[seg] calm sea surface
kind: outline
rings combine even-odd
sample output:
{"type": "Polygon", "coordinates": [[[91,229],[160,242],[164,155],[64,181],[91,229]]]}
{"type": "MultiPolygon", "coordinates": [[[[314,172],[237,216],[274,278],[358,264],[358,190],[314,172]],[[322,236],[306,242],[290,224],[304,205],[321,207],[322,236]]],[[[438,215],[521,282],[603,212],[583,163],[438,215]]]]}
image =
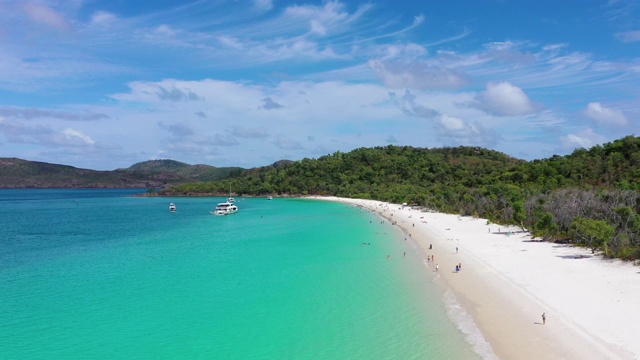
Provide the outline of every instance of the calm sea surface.
{"type": "Polygon", "coordinates": [[[448,316],[440,292],[424,273],[429,271],[399,231],[370,213],[344,204],[300,199],[237,198],[238,214],[218,217],[208,214],[222,198],[143,198],[129,196],[145,190],[0,190],[0,359],[478,359],[448,316]],[[177,203],[177,213],[168,212],[169,202],[177,203]]]}

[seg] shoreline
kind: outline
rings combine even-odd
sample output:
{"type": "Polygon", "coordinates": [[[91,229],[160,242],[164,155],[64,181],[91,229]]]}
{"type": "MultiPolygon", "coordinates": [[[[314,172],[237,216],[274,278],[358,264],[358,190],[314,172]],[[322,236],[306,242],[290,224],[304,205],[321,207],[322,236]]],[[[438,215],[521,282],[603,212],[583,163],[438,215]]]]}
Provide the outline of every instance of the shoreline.
{"type": "Polygon", "coordinates": [[[640,346],[633,331],[640,321],[640,268],[617,260],[604,260],[587,249],[539,241],[531,238],[530,234],[514,226],[502,226],[488,223],[487,220],[433,212],[426,212],[380,201],[329,197],[307,197],[311,199],[334,201],[361,207],[376,213],[406,233],[421,249],[415,253],[430,267],[425,272],[425,277],[440,287],[444,296],[450,297],[467,312],[496,356],[501,359],[640,359],[640,346]],[[455,271],[456,264],[461,264],[460,272],[455,271]],[[427,256],[433,256],[435,261],[427,261],[427,256]],[[546,316],[546,324],[541,320],[544,312],[546,316]],[[435,272],[436,263],[440,269],[435,272]]]}

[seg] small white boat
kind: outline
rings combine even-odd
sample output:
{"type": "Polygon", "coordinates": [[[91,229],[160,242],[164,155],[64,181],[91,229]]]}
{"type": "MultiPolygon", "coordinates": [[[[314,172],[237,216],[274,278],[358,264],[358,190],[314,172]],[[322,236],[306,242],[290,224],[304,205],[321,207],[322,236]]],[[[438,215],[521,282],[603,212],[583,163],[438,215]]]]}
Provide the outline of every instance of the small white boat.
{"type": "Polygon", "coordinates": [[[238,212],[238,208],[235,204],[228,201],[222,203],[218,203],[215,210],[214,211],[210,211],[211,214],[220,216],[223,215],[229,215],[238,212]]]}
{"type": "Polygon", "coordinates": [[[266,199],[271,200],[274,198],[272,196],[267,196],[269,197],[266,199]]]}
{"type": "Polygon", "coordinates": [[[176,212],[177,209],[175,204],[174,203],[170,203],[169,208],[169,212],[176,212]]]}

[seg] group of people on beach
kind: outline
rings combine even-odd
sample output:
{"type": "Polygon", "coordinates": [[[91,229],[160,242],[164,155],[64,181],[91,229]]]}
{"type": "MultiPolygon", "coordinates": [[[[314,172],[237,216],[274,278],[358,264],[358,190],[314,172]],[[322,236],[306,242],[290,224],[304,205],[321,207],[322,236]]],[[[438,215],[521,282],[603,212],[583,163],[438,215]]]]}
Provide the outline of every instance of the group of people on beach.
{"type": "MultiPolygon", "coordinates": [[[[427,254],[427,259],[428,263],[433,264],[433,271],[439,273],[439,264],[435,262],[435,255],[431,254],[427,254]]],[[[459,273],[462,267],[460,261],[455,266],[455,273],[459,273]]],[[[541,316],[542,321],[541,325],[546,325],[546,314],[544,311],[541,316]]],[[[389,219],[391,225],[397,225],[397,221],[389,219]]],[[[389,210],[388,206],[385,206],[381,212],[385,212],[389,210]]],[[[459,254],[459,248],[457,245],[455,248],[455,254],[459,254]]],[[[429,244],[428,250],[433,250],[433,244],[429,244]]],[[[503,234],[501,228],[498,228],[498,234],[503,234]]],[[[509,231],[504,234],[510,236],[513,232],[509,231]]],[[[405,251],[402,256],[403,258],[407,256],[405,251]]],[[[489,227],[487,232],[491,233],[491,229],[489,227]]],[[[391,255],[387,255],[387,259],[390,259],[391,255]]],[[[412,223],[412,227],[415,227],[415,223],[412,223]]],[[[404,241],[408,240],[405,236],[404,241]]],[[[384,220],[380,222],[384,224],[384,220]]],[[[450,231],[450,228],[445,229],[450,231]]],[[[383,206],[381,203],[379,206],[383,206]]],[[[394,216],[391,213],[390,216],[394,216]]],[[[422,221],[425,223],[427,221],[422,221]]],[[[409,237],[411,236],[409,233],[409,237]]]]}

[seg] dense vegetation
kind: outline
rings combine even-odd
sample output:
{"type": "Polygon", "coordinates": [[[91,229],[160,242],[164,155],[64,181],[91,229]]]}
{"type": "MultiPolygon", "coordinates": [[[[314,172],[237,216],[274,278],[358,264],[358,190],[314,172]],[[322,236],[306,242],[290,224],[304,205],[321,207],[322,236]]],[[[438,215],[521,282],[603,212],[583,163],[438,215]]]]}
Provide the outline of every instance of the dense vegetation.
{"type": "Polygon", "coordinates": [[[139,163],[125,169],[119,169],[111,171],[100,171],[76,168],[71,166],[24,160],[15,158],[0,158],[0,188],[159,188],[172,184],[218,180],[240,174],[243,169],[239,168],[218,168],[206,165],[191,165],[171,160],[155,160],[139,163]]]}
{"type": "Polygon", "coordinates": [[[580,149],[567,156],[554,156],[548,159],[525,162],[495,151],[474,147],[427,149],[393,146],[357,149],[348,153],[337,152],[331,155],[247,171],[234,178],[220,181],[185,184],[165,189],[161,194],[174,195],[219,194],[228,192],[230,186],[236,194],[257,195],[275,194],[300,195],[329,195],[415,204],[439,211],[482,217],[498,223],[518,224],[547,240],[576,243],[603,252],[605,256],[640,260],[640,138],[630,136],[589,150],[580,149]]]}

